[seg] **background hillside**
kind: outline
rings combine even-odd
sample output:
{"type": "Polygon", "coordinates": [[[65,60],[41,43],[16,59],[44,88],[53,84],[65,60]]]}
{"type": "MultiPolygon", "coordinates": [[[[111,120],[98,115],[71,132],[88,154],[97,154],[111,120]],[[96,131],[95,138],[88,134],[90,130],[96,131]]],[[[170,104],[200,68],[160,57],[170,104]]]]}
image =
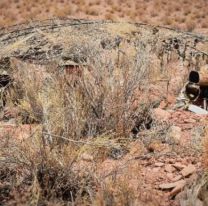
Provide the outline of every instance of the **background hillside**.
{"type": "Polygon", "coordinates": [[[176,1],[158,0],[105,0],[70,0],[29,0],[0,0],[0,26],[3,26],[15,24],[36,19],[40,20],[55,17],[68,17],[77,18],[100,19],[121,20],[137,22],[143,22],[156,25],[163,25],[190,31],[192,30],[203,33],[207,33],[206,29],[208,28],[208,16],[207,14],[208,0],[180,0],[176,1]]]}

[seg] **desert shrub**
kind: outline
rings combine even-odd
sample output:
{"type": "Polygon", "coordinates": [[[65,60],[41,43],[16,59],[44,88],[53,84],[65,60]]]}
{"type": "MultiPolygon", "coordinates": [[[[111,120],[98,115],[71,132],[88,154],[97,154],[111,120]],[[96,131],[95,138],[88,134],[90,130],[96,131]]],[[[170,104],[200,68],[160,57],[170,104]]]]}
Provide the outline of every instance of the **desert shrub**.
{"type": "MultiPolygon", "coordinates": [[[[145,86],[150,77],[149,58],[143,50],[148,49],[142,43],[137,42],[139,49],[134,51],[128,51],[131,58],[119,51],[119,36],[114,42],[104,38],[102,44],[103,50],[95,50],[93,45],[85,44],[74,46],[71,58],[79,63],[80,67],[60,67],[55,63],[44,67],[14,59],[10,62],[13,69],[12,77],[14,81],[12,98],[16,100],[15,104],[19,111],[19,123],[39,124],[37,131],[32,133],[29,138],[19,142],[13,137],[6,137],[0,144],[0,176],[2,184],[0,186],[0,199],[3,203],[25,205],[89,205],[94,203],[98,205],[136,205],[134,192],[123,180],[115,179],[116,190],[112,193],[105,179],[97,179],[95,168],[83,169],[79,159],[81,154],[86,151],[95,155],[95,161],[100,161],[105,156],[116,158],[127,152],[119,145],[114,145],[112,140],[119,138],[127,139],[135,126],[140,130],[147,129],[142,127],[149,119],[149,111],[140,105],[146,105],[148,100],[140,97],[141,91],[145,91],[145,86]],[[113,52],[108,48],[113,48],[113,52]]],[[[125,47],[126,51],[130,48],[125,47]]]]}
{"type": "Polygon", "coordinates": [[[94,190],[95,181],[92,177],[91,173],[86,172],[75,172],[73,169],[74,164],[77,157],[77,149],[75,146],[69,145],[61,150],[55,148],[52,150],[42,146],[42,143],[40,133],[36,133],[33,137],[32,141],[15,142],[11,139],[6,138],[1,142],[1,146],[0,177],[1,182],[0,189],[1,193],[0,197],[1,203],[11,205],[15,204],[22,205],[43,205],[54,204],[55,206],[58,200],[58,204],[62,205],[67,202],[85,201],[89,196],[87,189],[88,187],[92,190],[94,190]]]}
{"type": "MultiPolygon", "coordinates": [[[[15,71],[14,78],[16,81],[16,85],[21,85],[20,93],[22,97],[19,101],[18,107],[21,111],[23,117],[32,121],[42,123],[44,132],[52,140],[54,135],[74,139],[79,139],[83,137],[93,137],[108,132],[114,133],[121,136],[128,136],[135,123],[133,119],[133,114],[135,114],[139,108],[139,105],[134,105],[134,99],[139,95],[139,90],[145,83],[148,79],[149,72],[148,67],[148,58],[140,50],[135,53],[135,57],[130,59],[124,55],[120,54],[115,49],[115,53],[111,58],[107,49],[103,52],[94,51],[90,45],[84,45],[80,51],[78,50],[82,47],[77,47],[78,52],[73,58],[77,59],[81,58],[82,61],[88,61],[87,65],[73,69],[81,71],[69,74],[57,70],[57,65],[51,65],[47,67],[38,67],[26,63],[18,62],[14,62],[15,71]],[[86,58],[81,57],[83,52],[87,54],[86,58]],[[141,57],[139,61],[138,55],[141,57]]],[[[109,46],[115,46],[113,42],[108,42],[109,46]]]]}
{"type": "Polygon", "coordinates": [[[130,206],[135,205],[136,201],[135,197],[135,193],[133,189],[124,181],[112,182],[114,181],[109,181],[106,183],[101,185],[101,187],[97,193],[95,198],[94,201],[94,205],[123,205],[130,206]]]}
{"type": "MultiPolygon", "coordinates": [[[[79,171],[75,170],[79,165],[77,158],[83,151],[90,151],[98,158],[92,160],[102,159],[99,155],[105,155],[106,147],[113,153],[120,153],[120,147],[112,147],[112,139],[128,139],[132,133],[145,132],[140,137],[144,145],[150,145],[154,139],[165,141],[165,135],[169,125],[159,124],[152,119],[150,112],[151,108],[158,107],[152,104],[151,92],[156,90],[149,85],[150,80],[159,79],[158,70],[153,73],[150,69],[154,69],[154,64],[150,64],[152,47],[139,40],[135,40],[136,47],[130,48],[126,45],[120,46],[121,36],[115,36],[114,40],[103,38],[98,47],[97,42],[79,42],[70,49],[68,58],[80,66],[61,66],[57,63],[41,66],[34,64],[15,60],[12,62],[14,85],[16,104],[20,112],[19,123],[38,123],[40,127],[39,131],[21,143],[8,141],[1,142],[0,158],[4,160],[0,161],[1,177],[3,182],[1,199],[5,202],[9,199],[22,202],[46,205],[50,203],[57,204],[77,204],[85,201],[90,204],[94,202],[101,205],[139,205],[134,202],[135,196],[132,189],[124,181],[110,185],[102,179],[99,183],[93,171],[79,171]],[[112,186],[116,187],[115,191],[110,190],[112,186]]],[[[125,33],[130,28],[125,26],[115,33],[125,33]]],[[[112,36],[114,32],[111,28],[112,36]]]]}

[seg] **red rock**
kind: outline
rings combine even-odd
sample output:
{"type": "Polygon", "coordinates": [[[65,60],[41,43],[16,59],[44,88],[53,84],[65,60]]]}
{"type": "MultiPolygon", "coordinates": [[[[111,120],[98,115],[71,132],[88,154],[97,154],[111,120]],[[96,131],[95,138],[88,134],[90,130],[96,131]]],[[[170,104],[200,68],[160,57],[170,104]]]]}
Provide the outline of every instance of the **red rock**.
{"type": "Polygon", "coordinates": [[[172,166],[176,168],[177,170],[181,170],[186,167],[186,166],[182,164],[177,162],[178,163],[173,164],[172,166]]]}
{"type": "Polygon", "coordinates": [[[175,183],[166,183],[159,185],[159,188],[163,190],[166,190],[174,188],[176,185],[175,183]]]}
{"type": "Polygon", "coordinates": [[[152,172],[156,172],[155,173],[159,172],[160,168],[161,167],[156,167],[152,169],[152,172]]]}
{"type": "Polygon", "coordinates": [[[172,180],[173,178],[173,173],[167,173],[167,175],[166,175],[168,179],[172,180]]]}
{"type": "Polygon", "coordinates": [[[174,182],[176,182],[182,179],[184,177],[182,175],[178,175],[171,180],[174,182]]]}
{"type": "Polygon", "coordinates": [[[171,173],[175,171],[175,168],[170,165],[166,165],[165,167],[165,171],[171,173]]]}
{"type": "Polygon", "coordinates": [[[170,196],[173,196],[171,197],[175,196],[182,191],[186,184],[186,181],[185,180],[181,180],[177,182],[175,183],[177,183],[174,189],[170,192],[170,196]]]}
{"type": "Polygon", "coordinates": [[[184,122],[187,123],[196,123],[196,121],[197,120],[193,119],[187,118],[189,119],[184,119],[184,122]]]}
{"type": "Polygon", "coordinates": [[[184,129],[185,129],[189,130],[193,128],[193,125],[189,124],[184,124],[180,126],[184,129]]]}
{"type": "Polygon", "coordinates": [[[175,159],[173,158],[168,158],[167,161],[167,163],[173,164],[175,161],[175,159]]]}
{"type": "Polygon", "coordinates": [[[156,162],[155,165],[156,167],[160,167],[164,166],[164,163],[160,162],[156,162]]]}
{"type": "Polygon", "coordinates": [[[184,177],[186,177],[196,172],[196,167],[194,165],[190,164],[182,170],[181,173],[184,177]]]}
{"type": "Polygon", "coordinates": [[[181,180],[179,181],[170,183],[166,183],[159,185],[159,188],[165,190],[171,189],[176,187],[180,185],[184,185],[182,184],[187,183],[183,180],[181,180]]]}

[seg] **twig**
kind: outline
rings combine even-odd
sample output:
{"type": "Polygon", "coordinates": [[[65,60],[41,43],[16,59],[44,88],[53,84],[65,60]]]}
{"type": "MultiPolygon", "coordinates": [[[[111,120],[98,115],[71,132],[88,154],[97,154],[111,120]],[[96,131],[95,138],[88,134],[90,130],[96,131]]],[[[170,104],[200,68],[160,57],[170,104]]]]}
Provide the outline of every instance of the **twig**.
{"type": "MultiPolygon", "coordinates": [[[[74,140],[69,138],[65,138],[67,137],[51,134],[49,134],[54,137],[60,138],[67,141],[79,144],[83,144],[95,146],[101,147],[102,146],[109,147],[110,141],[109,144],[105,144],[97,143],[87,142],[79,140],[74,140]]],[[[43,133],[43,134],[48,135],[49,135],[48,133],[44,132],[43,133]]]]}

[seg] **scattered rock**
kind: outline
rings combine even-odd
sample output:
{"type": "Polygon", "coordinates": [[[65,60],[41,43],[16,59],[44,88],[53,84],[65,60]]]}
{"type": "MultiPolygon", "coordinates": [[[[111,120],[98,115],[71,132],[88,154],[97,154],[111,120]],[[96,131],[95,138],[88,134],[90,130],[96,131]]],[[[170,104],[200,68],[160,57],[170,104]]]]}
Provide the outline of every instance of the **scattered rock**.
{"type": "Polygon", "coordinates": [[[160,169],[160,167],[156,167],[152,169],[152,172],[158,172],[160,169]]]}
{"type": "Polygon", "coordinates": [[[160,167],[164,166],[164,163],[160,162],[156,162],[155,165],[156,167],[160,167]]]}
{"type": "Polygon", "coordinates": [[[166,175],[168,179],[172,180],[173,178],[173,173],[167,173],[167,175],[166,175]]]}
{"type": "Polygon", "coordinates": [[[159,188],[163,190],[166,190],[174,188],[176,185],[175,183],[166,183],[159,185],[159,188]]]}
{"type": "Polygon", "coordinates": [[[193,119],[187,118],[189,119],[185,119],[184,122],[187,123],[196,123],[196,121],[197,120],[193,119]]]}
{"type": "Polygon", "coordinates": [[[174,158],[168,158],[166,161],[167,163],[172,164],[176,161],[174,158]]]}
{"type": "Polygon", "coordinates": [[[183,180],[180,180],[180,181],[169,183],[167,183],[159,185],[159,188],[164,190],[168,190],[179,186],[185,184],[183,183],[187,183],[183,180]]]}
{"type": "Polygon", "coordinates": [[[177,170],[181,170],[186,167],[186,166],[178,162],[172,165],[172,166],[176,168],[177,170]]]}
{"type": "Polygon", "coordinates": [[[170,196],[173,197],[175,196],[182,191],[186,184],[186,181],[185,180],[181,180],[175,183],[177,183],[177,184],[174,189],[170,192],[170,196]]]}
{"type": "Polygon", "coordinates": [[[186,177],[196,172],[196,167],[194,165],[190,164],[182,170],[181,173],[183,177],[186,177]]]}
{"type": "Polygon", "coordinates": [[[165,166],[165,171],[169,173],[171,173],[175,171],[175,168],[173,167],[169,164],[165,166]]]}
{"type": "Polygon", "coordinates": [[[198,177],[197,173],[192,173],[194,174],[190,175],[187,181],[188,183],[192,184],[192,183],[197,181],[198,177]]]}
{"type": "Polygon", "coordinates": [[[178,175],[171,180],[174,182],[181,180],[183,177],[182,175],[178,175]]]}

